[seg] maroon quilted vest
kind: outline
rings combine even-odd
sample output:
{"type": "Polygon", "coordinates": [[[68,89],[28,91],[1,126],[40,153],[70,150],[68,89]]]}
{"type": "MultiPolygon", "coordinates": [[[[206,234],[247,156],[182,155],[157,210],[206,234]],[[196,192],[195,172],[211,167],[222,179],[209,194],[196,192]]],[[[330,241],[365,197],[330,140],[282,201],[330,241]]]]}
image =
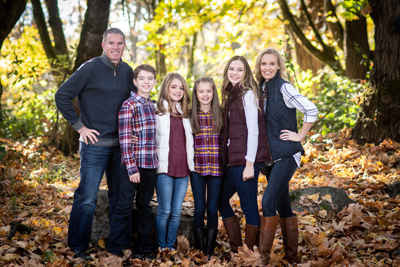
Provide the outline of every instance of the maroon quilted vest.
{"type": "MultiPolygon", "coordinates": [[[[229,82],[227,90],[230,91],[226,105],[224,121],[225,122],[224,129],[223,151],[224,167],[228,164],[232,166],[245,165],[246,161],[245,157],[247,153],[247,129],[243,103],[243,94],[238,85],[232,88],[231,82],[230,84],[229,82]],[[228,139],[230,140],[229,147],[228,146],[228,139]]],[[[266,162],[271,159],[267,139],[263,108],[263,102],[261,98],[259,104],[258,122],[259,130],[258,145],[255,163],[266,162]]]]}

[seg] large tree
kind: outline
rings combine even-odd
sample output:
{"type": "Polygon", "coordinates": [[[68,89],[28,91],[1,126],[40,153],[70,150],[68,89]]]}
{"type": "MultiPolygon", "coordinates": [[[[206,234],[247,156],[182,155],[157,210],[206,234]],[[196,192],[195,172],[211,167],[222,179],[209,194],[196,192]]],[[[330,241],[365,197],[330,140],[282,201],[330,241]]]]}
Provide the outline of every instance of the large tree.
{"type": "MultiPolygon", "coordinates": [[[[291,3],[299,6],[297,12],[292,11],[287,0],[278,0],[284,18],[288,23],[288,28],[291,32],[296,42],[302,45],[310,54],[336,71],[343,72],[348,77],[354,79],[364,79],[368,70],[368,65],[371,55],[368,42],[367,25],[365,17],[361,15],[361,7],[357,9],[352,8],[346,18],[345,28],[340,22],[337,12],[337,6],[333,5],[331,0],[318,1],[314,0],[301,0],[291,3]],[[345,54],[345,67],[344,69],[336,51],[343,50],[345,54]]],[[[345,4],[351,6],[350,2],[345,4]]]]}
{"type": "Polygon", "coordinates": [[[371,8],[371,16],[375,25],[375,44],[374,63],[371,75],[371,88],[365,93],[359,114],[352,132],[352,137],[361,143],[366,142],[379,143],[386,138],[391,138],[396,141],[400,142],[400,44],[400,31],[395,29],[395,24],[400,18],[400,1],[388,0],[369,0],[369,4],[371,8]]]}

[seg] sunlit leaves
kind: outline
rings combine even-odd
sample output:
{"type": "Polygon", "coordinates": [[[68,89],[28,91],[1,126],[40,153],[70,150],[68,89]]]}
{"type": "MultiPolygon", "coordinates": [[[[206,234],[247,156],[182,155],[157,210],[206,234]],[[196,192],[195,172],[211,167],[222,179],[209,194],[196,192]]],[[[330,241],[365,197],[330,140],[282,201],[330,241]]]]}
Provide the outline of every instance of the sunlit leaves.
{"type": "MultiPolygon", "coordinates": [[[[349,139],[349,131],[341,131],[338,135],[314,136],[313,143],[304,144],[306,152],[302,167],[296,173],[290,183],[290,189],[331,185],[345,190],[350,198],[358,202],[345,207],[340,213],[333,209],[298,212],[299,230],[299,255],[301,259],[300,266],[399,266],[400,258],[397,252],[399,241],[397,235],[400,231],[400,196],[392,198],[383,192],[384,183],[393,183],[400,180],[400,144],[389,139],[378,145],[368,144],[362,146],[349,139]],[[377,172],[371,172],[369,166],[377,166],[377,172]]],[[[22,143],[2,140],[7,152],[1,167],[4,171],[0,179],[1,186],[4,190],[0,191],[0,265],[11,265],[42,266],[46,264],[54,266],[68,266],[85,264],[72,257],[73,253],[67,246],[68,217],[70,213],[74,187],[78,184],[77,174],[79,169],[79,162],[70,158],[66,158],[53,148],[43,146],[41,140],[32,140],[22,143]],[[16,222],[30,227],[32,232],[17,231],[10,241],[6,237],[11,229],[10,222],[16,222]],[[63,161],[66,166],[60,173],[58,164],[63,161]],[[59,175],[59,179],[47,180],[45,176],[49,177],[59,175]],[[76,179],[70,180],[72,172],[76,179]]],[[[200,252],[190,248],[186,236],[179,236],[177,251],[165,251],[158,253],[153,266],[257,266],[259,262],[259,253],[257,247],[253,253],[246,246],[239,248],[239,253],[231,253],[226,232],[220,219],[215,255],[209,260],[200,252]]],[[[89,252],[95,259],[92,265],[113,266],[121,266],[122,258],[106,254],[106,239],[101,239],[89,252]]],[[[271,255],[271,266],[285,266],[283,247],[280,226],[278,228],[271,255]]],[[[311,208],[321,206],[321,201],[334,202],[331,194],[321,194],[303,195],[300,203],[311,208]]],[[[241,227],[245,228],[246,221],[240,206],[239,198],[235,195],[231,200],[232,207],[240,219],[241,227]]],[[[190,186],[184,202],[184,214],[190,214],[189,210],[193,210],[193,198],[190,186]]],[[[259,179],[259,208],[261,209],[262,194],[267,183],[265,176],[259,179]]],[[[133,260],[134,266],[151,266],[148,262],[133,260]]]]}

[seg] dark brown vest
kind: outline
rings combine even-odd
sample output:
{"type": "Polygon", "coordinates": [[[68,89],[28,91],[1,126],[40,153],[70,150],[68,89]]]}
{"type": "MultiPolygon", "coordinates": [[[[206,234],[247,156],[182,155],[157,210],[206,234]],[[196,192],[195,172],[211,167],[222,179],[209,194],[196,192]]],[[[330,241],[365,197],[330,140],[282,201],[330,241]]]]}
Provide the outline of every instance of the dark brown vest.
{"type": "MultiPolygon", "coordinates": [[[[225,117],[223,149],[224,163],[225,167],[229,163],[230,166],[245,165],[246,161],[245,157],[247,153],[247,130],[246,121],[243,104],[243,94],[237,85],[234,87],[229,83],[228,91],[230,91],[225,109],[225,117]],[[228,139],[230,140],[229,147],[228,146],[228,139]]],[[[263,109],[263,102],[261,98],[259,104],[258,122],[259,130],[258,145],[255,163],[266,162],[271,159],[268,144],[263,109]]]]}

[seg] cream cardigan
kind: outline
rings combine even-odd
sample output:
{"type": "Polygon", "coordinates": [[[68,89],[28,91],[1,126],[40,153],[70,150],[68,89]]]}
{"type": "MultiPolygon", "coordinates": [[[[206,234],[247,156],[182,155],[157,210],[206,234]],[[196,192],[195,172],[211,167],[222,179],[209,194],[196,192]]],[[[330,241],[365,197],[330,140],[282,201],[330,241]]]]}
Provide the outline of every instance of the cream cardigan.
{"type": "MultiPolygon", "coordinates": [[[[169,142],[170,134],[170,115],[168,111],[168,101],[164,100],[163,104],[167,111],[163,116],[156,115],[156,130],[157,128],[156,137],[157,150],[159,161],[159,166],[156,173],[167,173],[168,171],[169,142]]],[[[183,126],[185,131],[186,141],[187,163],[190,171],[194,171],[194,144],[191,125],[189,118],[182,118],[183,126]]],[[[177,111],[181,114],[183,113],[179,101],[176,105],[177,111]]]]}

